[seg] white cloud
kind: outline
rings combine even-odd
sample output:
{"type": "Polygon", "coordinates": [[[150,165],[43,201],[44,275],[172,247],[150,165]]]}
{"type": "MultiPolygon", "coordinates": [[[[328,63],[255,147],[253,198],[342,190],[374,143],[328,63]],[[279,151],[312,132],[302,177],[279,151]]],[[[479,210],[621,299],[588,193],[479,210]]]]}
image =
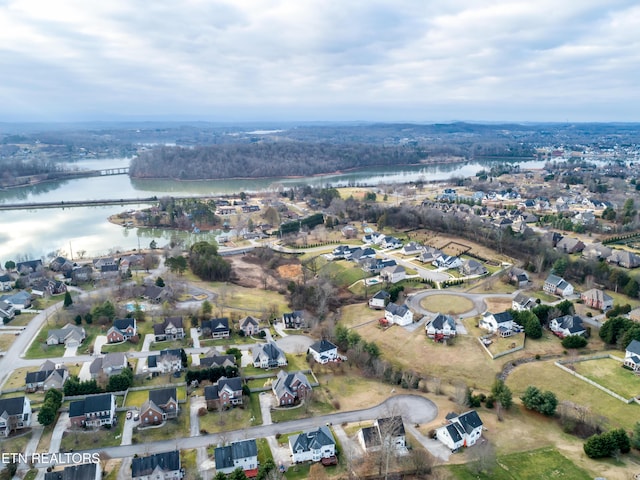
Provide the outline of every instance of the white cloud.
{"type": "Polygon", "coordinates": [[[155,115],[224,119],[242,117],[320,119],[452,119],[556,120],[579,114],[574,120],[633,120],[640,100],[634,84],[639,75],[640,9],[632,1],[616,0],[605,3],[599,0],[575,2],[506,0],[482,2],[459,0],[446,2],[394,1],[279,0],[270,2],[247,0],[130,2],[123,0],[88,2],[81,0],[9,0],[0,7],[0,61],[3,67],[0,95],[5,119],[80,119],[104,116],[155,115]]]}

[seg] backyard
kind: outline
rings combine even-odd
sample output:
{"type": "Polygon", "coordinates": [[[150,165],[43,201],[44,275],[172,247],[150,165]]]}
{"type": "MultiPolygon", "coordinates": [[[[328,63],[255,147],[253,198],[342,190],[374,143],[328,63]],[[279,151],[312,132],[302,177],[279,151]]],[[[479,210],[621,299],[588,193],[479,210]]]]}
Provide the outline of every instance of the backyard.
{"type": "Polygon", "coordinates": [[[117,412],[118,420],[116,426],[109,428],[102,427],[95,429],[80,429],[68,430],[64,432],[60,447],[61,452],[76,450],[95,449],[120,445],[122,432],[125,420],[125,412],[117,412]]]}
{"type": "Polygon", "coordinates": [[[635,397],[640,395],[640,378],[631,371],[624,368],[620,361],[609,358],[603,358],[577,362],[572,364],[576,372],[612,391],[620,395],[625,398],[635,397]]]}

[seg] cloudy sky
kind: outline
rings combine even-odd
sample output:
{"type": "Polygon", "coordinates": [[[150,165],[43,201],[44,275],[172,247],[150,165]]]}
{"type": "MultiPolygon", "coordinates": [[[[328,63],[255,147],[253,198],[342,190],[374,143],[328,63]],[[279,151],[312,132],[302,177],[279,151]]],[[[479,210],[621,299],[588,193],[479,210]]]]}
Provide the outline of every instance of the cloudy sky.
{"type": "Polygon", "coordinates": [[[633,0],[181,0],[0,0],[0,121],[146,119],[251,120],[330,120],[447,121],[451,120],[522,121],[640,121],[640,4],[633,0]]]}

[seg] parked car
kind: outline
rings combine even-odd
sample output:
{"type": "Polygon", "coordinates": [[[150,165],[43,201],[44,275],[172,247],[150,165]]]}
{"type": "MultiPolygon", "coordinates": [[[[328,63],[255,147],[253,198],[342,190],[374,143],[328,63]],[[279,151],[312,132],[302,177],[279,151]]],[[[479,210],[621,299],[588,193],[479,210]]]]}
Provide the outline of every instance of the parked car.
{"type": "Polygon", "coordinates": [[[132,418],[132,411],[128,411],[126,415],[126,419],[128,420],[132,418]]]}

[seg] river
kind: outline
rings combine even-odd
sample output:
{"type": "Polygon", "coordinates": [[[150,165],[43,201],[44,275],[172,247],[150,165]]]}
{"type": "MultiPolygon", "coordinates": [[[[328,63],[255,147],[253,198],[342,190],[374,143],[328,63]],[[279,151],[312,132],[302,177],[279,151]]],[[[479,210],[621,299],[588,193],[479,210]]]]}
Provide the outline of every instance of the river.
{"type": "MultiPolygon", "coordinates": [[[[454,164],[376,168],[346,173],[302,178],[242,179],[180,182],[168,180],[139,180],[120,175],[74,179],[0,191],[0,203],[18,203],[131,198],[159,196],[220,195],[241,192],[254,192],[265,191],[279,184],[285,187],[304,184],[323,186],[374,185],[423,181],[445,180],[454,177],[469,177],[488,166],[485,164],[471,162],[454,164]]],[[[108,217],[124,210],[143,208],[143,205],[129,205],[125,207],[118,206],[5,211],[0,212],[0,265],[9,260],[19,261],[36,258],[46,258],[58,253],[77,259],[81,254],[88,256],[104,255],[140,247],[147,248],[153,239],[161,246],[167,244],[176,232],[159,229],[123,228],[107,221],[108,217]]],[[[80,169],[117,168],[127,166],[130,159],[84,160],[74,164],[80,169]]],[[[189,234],[184,232],[179,234],[188,244],[198,239],[211,239],[209,234],[189,234]]],[[[526,168],[541,168],[545,162],[524,162],[526,168]]]]}

